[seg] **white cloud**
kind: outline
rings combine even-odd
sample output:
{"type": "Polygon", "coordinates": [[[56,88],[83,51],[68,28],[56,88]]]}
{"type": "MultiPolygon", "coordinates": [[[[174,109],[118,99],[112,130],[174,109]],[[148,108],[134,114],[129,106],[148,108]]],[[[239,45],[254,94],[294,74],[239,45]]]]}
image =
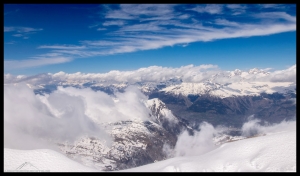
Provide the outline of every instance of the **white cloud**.
{"type": "Polygon", "coordinates": [[[26,33],[39,31],[43,30],[42,28],[38,28],[24,27],[4,27],[4,32],[12,32],[14,31],[20,33],[26,33]]]}
{"type": "MultiPolygon", "coordinates": [[[[204,81],[208,79],[213,79],[214,82],[221,83],[230,83],[242,81],[255,82],[255,81],[262,82],[296,82],[296,64],[287,69],[283,70],[278,70],[268,71],[268,72],[264,69],[257,69],[257,73],[249,73],[252,69],[248,70],[240,71],[240,75],[231,75],[236,71],[228,71],[220,70],[217,65],[207,64],[209,65],[201,65],[197,66],[191,65],[184,66],[177,68],[156,66],[152,66],[135,70],[129,71],[121,71],[115,70],[105,73],[67,73],[61,72],[50,74],[50,78],[40,77],[43,75],[35,76],[31,79],[27,79],[23,81],[28,82],[32,84],[36,84],[36,82],[48,84],[50,80],[63,81],[74,81],[74,82],[83,80],[96,81],[102,83],[106,82],[109,83],[120,83],[127,82],[131,84],[138,82],[160,82],[167,81],[172,78],[180,78],[184,82],[189,82],[196,83],[204,81]],[[223,76],[214,77],[214,76],[218,74],[223,76]]],[[[11,75],[5,75],[4,83],[10,83],[14,81],[16,77],[11,75]]],[[[18,82],[23,80],[18,80],[18,82]]]]}
{"type": "Polygon", "coordinates": [[[58,79],[65,80],[63,79],[80,80],[84,79],[91,80],[99,80],[97,81],[105,80],[111,82],[125,82],[134,83],[142,81],[151,82],[167,81],[171,78],[177,77],[181,77],[185,81],[190,81],[192,75],[202,74],[207,77],[209,74],[205,73],[205,70],[214,69],[218,67],[215,65],[203,65],[197,66],[190,65],[177,68],[173,68],[154,66],[143,68],[133,71],[118,71],[116,70],[101,74],[102,73],[94,74],[69,74],[61,72],[52,75],[54,79],[58,79]]]}
{"type": "Polygon", "coordinates": [[[260,7],[265,8],[270,8],[281,9],[285,8],[284,4],[260,4],[260,7]]]}
{"type": "Polygon", "coordinates": [[[15,34],[11,36],[18,37],[22,37],[24,35],[20,34],[15,34]]]}
{"type": "MultiPolygon", "coordinates": [[[[296,17],[291,15],[286,12],[263,12],[259,11],[255,14],[243,15],[241,18],[243,22],[240,19],[236,20],[227,19],[226,13],[221,19],[218,14],[223,14],[225,6],[230,10],[232,14],[237,14],[244,13],[248,9],[247,5],[234,4],[224,5],[218,4],[198,5],[194,8],[190,9],[183,9],[179,12],[175,8],[182,8],[178,5],[168,4],[122,4],[113,8],[108,5],[103,6],[107,9],[102,11],[105,23],[99,22],[89,27],[95,27],[100,25],[107,26],[107,28],[99,27],[95,30],[102,31],[105,36],[100,40],[83,40],[78,42],[84,45],[44,45],[38,48],[52,49],[51,53],[60,53],[62,57],[79,57],[79,58],[127,53],[145,50],[159,49],[165,47],[178,45],[187,46],[191,43],[201,41],[205,42],[209,41],[234,38],[270,35],[285,32],[296,31],[296,17]],[[208,20],[199,19],[196,15],[190,14],[191,10],[209,15],[208,20]],[[115,25],[113,30],[107,30],[111,25],[115,25]],[[254,18],[256,22],[249,20],[254,18]]],[[[4,27],[4,31],[32,31],[37,29],[29,28],[22,28],[18,29],[14,27],[4,27]]]]}
{"type": "Polygon", "coordinates": [[[202,155],[195,155],[184,157],[177,157],[139,167],[126,170],[122,170],[122,172],[296,172],[297,168],[297,160],[296,153],[297,155],[296,134],[296,120],[287,124],[285,128],[279,128],[271,134],[254,138],[241,140],[220,145],[217,149],[202,155]]]}
{"type": "Polygon", "coordinates": [[[215,135],[217,131],[211,124],[204,122],[200,125],[200,132],[195,132],[194,136],[190,136],[187,131],[185,131],[180,135],[179,135],[175,148],[174,147],[176,157],[181,156],[191,156],[200,155],[208,152],[218,147],[213,143],[212,137],[213,138],[214,133],[215,135]]]}
{"type": "Polygon", "coordinates": [[[4,32],[11,32],[16,33],[11,36],[18,37],[23,37],[23,39],[27,39],[29,38],[28,35],[35,33],[39,31],[40,31],[44,30],[42,28],[38,28],[24,27],[9,27],[5,26],[4,28],[4,32]]]}
{"type": "Polygon", "coordinates": [[[188,10],[191,10],[201,13],[218,14],[221,14],[223,9],[223,5],[215,4],[210,4],[203,6],[204,5],[194,7],[194,8],[188,10]]]}
{"type": "Polygon", "coordinates": [[[120,29],[120,31],[158,31],[164,29],[155,24],[149,23],[145,23],[143,24],[136,24],[128,26],[125,26],[120,29]]]}
{"type": "Polygon", "coordinates": [[[240,24],[236,22],[229,21],[225,19],[216,19],[215,22],[215,24],[226,26],[236,26],[236,27],[240,26],[240,24]]]}
{"type": "Polygon", "coordinates": [[[122,11],[123,11],[128,14],[135,15],[141,15],[156,16],[160,16],[172,13],[173,11],[173,5],[163,4],[121,4],[120,6],[122,11]]]}
{"type": "Polygon", "coordinates": [[[75,49],[83,49],[87,48],[85,46],[81,46],[67,45],[44,45],[37,47],[40,49],[48,48],[46,49],[65,49],[63,50],[68,49],[72,50],[75,49]]]}
{"type": "Polygon", "coordinates": [[[296,65],[294,65],[289,68],[285,70],[274,71],[274,72],[269,75],[269,77],[270,81],[275,82],[288,81],[295,82],[296,78],[296,65]]]}
{"type": "Polygon", "coordinates": [[[115,20],[111,21],[106,21],[101,25],[106,26],[113,26],[111,25],[121,26],[125,24],[125,22],[121,20],[115,20]]]}
{"type": "Polygon", "coordinates": [[[51,113],[45,104],[40,99],[38,95],[34,95],[33,91],[24,84],[18,84],[16,85],[4,85],[4,130],[5,146],[7,147],[28,149],[37,148],[48,148],[49,140],[56,141],[73,140],[79,136],[86,134],[94,135],[98,134],[99,136],[106,137],[103,131],[94,125],[84,114],[84,103],[79,97],[69,96],[65,94],[55,94],[48,97],[56,103],[60,103],[60,109],[65,112],[65,116],[57,117],[51,113]]]}
{"type": "Polygon", "coordinates": [[[104,140],[109,144],[111,138],[100,128],[99,123],[114,122],[125,120],[148,120],[150,111],[146,106],[147,97],[140,92],[136,87],[127,87],[124,93],[116,93],[115,97],[110,96],[103,92],[99,91],[95,92],[88,88],[84,89],[79,89],[71,87],[66,88],[60,87],[51,94],[41,95],[35,95],[33,91],[25,84],[4,85],[4,135],[5,141],[4,146],[10,148],[20,148],[24,149],[43,148],[49,148],[49,142],[61,142],[66,140],[71,142],[84,135],[92,136],[104,140]]]}
{"type": "Polygon", "coordinates": [[[247,7],[246,5],[236,4],[229,4],[225,6],[230,9],[233,13],[232,15],[238,15],[246,12],[247,7]]]}
{"type": "Polygon", "coordinates": [[[184,14],[177,17],[180,19],[187,19],[191,17],[189,14],[184,14]]]}
{"type": "Polygon", "coordinates": [[[114,10],[110,9],[107,5],[106,7],[109,11],[105,14],[105,18],[112,19],[113,19],[134,20],[138,18],[142,15],[147,16],[146,19],[151,20],[152,17],[165,18],[164,16],[168,15],[172,15],[173,11],[173,6],[175,5],[165,4],[121,4],[119,8],[119,9],[114,10]]]}
{"type": "Polygon", "coordinates": [[[242,131],[242,135],[246,137],[252,137],[250,136],[260,135],[277,132],[280,131],[287,131],[290,127],[290,125],[295,123],[295,121],[288,121],[284,120],[277,124],[271,124],[265,123],[265,125],[261,125],[262,120],[252,117],[248,121],[244,123],[241,129],[242,131]]]}
{"type": "Polygon", "coordinates": [[[106,28],[97,28],[97,31],[101,31],[108,30],[106,28]]]}
{"type": "Polygon", "coordinates": [[[261,13],[257,13],[252,15],[257,18],[270,19],[275,19],[273,20],[277,19],[275,20],[280,19],[284,19],[288,21],[293,22],[295,23],[296,21],[296,17],[290,15],[285,12],[263,12],[261,13]]]}
{"type": "MultiPolygon", "coordinates": [[[[96,122],[98,123],[111,122],[116,122],[122,120],[131,120],[138,119],[147,120],[148,118],[149,111],[146,107],[145,103],[144,103],[147,99],[147,97],[141,93],[138,89],[134,87],[127,87],[124,93],[116,93],[115,98],[119,101],[115,102],[113,97],[110,96],[103,92],[99,91],[96,92],[90,89],[78,89],[70,87],[66,88],[59,87],[56,93],[60,93],[65,94],[72,96],[79,96],[84,99],[85,107],[85,114],[96,122]]],[[[55,103],[57,109],[62,106],[55,103]]]]}
{"type": "Polygon", "coordinates": [[[46,65],[57,64],[62,63],[69,62],[73,59],[66,57],[48,57],[43,58],[32,59],[20,60],[4,60],[4,69],[7,70],[19,69],[24,68],[28,68],[42,66],[46,65]]]}
{"type": "Polygon", "coordinates": [[[131,19],[135,19],[135,17],[130,15],[130,14],[127,13],[123,11],[119,10],[110,10],[105,14],[105,18],[112,19],[123,19],[127,20],[131,19]]]}
{"type": "MultiPolygon", "coordinates": [[[[200,131],[195,133],[193,136],[189,135],[187,131],[185,131],[179,135],[176,145],[173,152],[175,152],[175,157],[182,156],[192,156],[201,155],[217,148],[213,141],[213,136],[221,134],[226,131],[226,126],[225,128],[221,126],[214,127],[210,124],[204,121],[200,126],[200,131]]],[[[268,124],[262,125],[258,123],[262,121],[254,118],[250,118],[249,121],[245,122],[241,128],[242,136],[246,137],[250,137],[258,135],[266,135],[278,132],[289,131],[291,127],[295,127],[295,120],[287,121],[283,120],[282,122],[275,124],[268,124]]],[[[168,149],[168,152],[172,154],[171,149],[168,149]]]]}
{"type": "Polygon", "coordinates": [[[233,9],[239,9],[244,7],[240,4],[229,4],[225,6],[228,8],[233,9]]]}
{"type": "MultiPolygon", "coordinates": [[[[245,37],[269,35],[277,33],[292,31],[296,31],[296,25],[295,21],[296,17],[290,15],[285,12],[279,12],[257,13],[254,15],[247,16],[247,18],[259,18],[263,21],[254,23],[244,22],[242,23],[218,18],[211,21],[215,21],[214,25],[207,26],[198,22],[194,23],[184,23],[181,19],[185,19],[191,15],[187,13],[177,13],[174,9],[175,5],[136,5],[126,4],[120,6],[120,9],[115,10],[111,10],[107,13],[110,14],[114,12],[118,14],[124,13],[136,20],[141,22],[125,25],[110,34],[119,36],[116,38],[110,38],[108,42],[113,42],[116,44],[106,49],[98,48],[105,51],[100,54],[113,54],[131,52],[142,50],[156,49],[168,46],[172,46],[180,44],[186,44],[199,41],[209,41],[230,38],[245,37]],[[283,19],[286,21],[273,21],[267,23],[263,20],[270,19],[283,19]],[[215,27],[215,25],[222,25],[222,28],[215,27]],[[142,17],[138,15],[144,15],[147,17],[142,17]]],[[[218,14],[223,13],[223,5],[217,4],[210,4],[206,5],[199,5],[194,8],[184,10],[193,10],[201,13],[218,14]]],[[[247,5],[231,4],[226,6],[234,13],[244,13],[247,8],[247,5]]],[[[94,43],[98,41],[89,41],[94,43]]],[[[202,23],[207,22],[202,20],[202,23]]],[[[105,39],[100,42],[106,41],[105,39]]]]}
{"type": "MultiPolygon", "coordinates": [[[[252,24],[246,23],[240,23],[223,19],[216,19],[215,24],[224,26],[223,28],[219,28],[204,26],[200,24],[187,24],[174,21],[153,21],[146,23],[122,26],[119,30],[112,33],[114,35],[118,35],[118,38],[110,38],[109,40],[93,41],[84,41],[88,48],[95,50],[97,48],[91,48],[97,46],[96,43],[111,43],[110,47],[101,48],[100,46],[98,49],[98,55],[110,55],[120,53],[125,53],[143,50],[159,49],[168,46],[172,46],[180,44],[187,44],[200,41],[209,41],[232,38],[247,37],[268,35],[296,30],[296,26],[295,22],[281,23],[252,24]],[[166,31],[168,25],[175,26],[167,30],[166,31]],[[136,32],[133,35],[132,32],[136,32]]],[[[290,17],[291,19],[296,17],[286,16],[284,17],[286,18],[290,17]]]]}

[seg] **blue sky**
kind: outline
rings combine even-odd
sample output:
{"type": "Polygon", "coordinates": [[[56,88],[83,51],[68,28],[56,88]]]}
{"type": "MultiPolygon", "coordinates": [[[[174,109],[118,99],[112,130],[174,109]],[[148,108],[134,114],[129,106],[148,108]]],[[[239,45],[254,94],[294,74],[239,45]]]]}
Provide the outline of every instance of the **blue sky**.
{"type": "Polygon", "coordinates": [[[113,70],[133,70],[154,65],[166,67],[178,67],[191,64],[195,65],[208,64],[218,65],[219,68],[226,70],[260,68],[286,69],[296,63],[296,4],[196,4],[164,4],[124,4],[118,5],[100,4],[60,4],[56,5],[50,4],[4,4],[4,73],[28,75],[43,73],[55,73],[61,71],[72,73],[78,72],[87,73],[101,73],[113,70]]]}

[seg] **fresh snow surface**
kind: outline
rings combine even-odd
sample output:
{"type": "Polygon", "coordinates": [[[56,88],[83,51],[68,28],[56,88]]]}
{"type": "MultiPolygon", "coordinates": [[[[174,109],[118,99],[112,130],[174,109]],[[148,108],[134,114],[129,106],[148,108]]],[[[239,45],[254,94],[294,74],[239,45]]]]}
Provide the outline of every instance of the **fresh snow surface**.
{"type": "MultiPolygon", "coordinates": [[[[295,122],[285,124],[284,128],[274,128],[256,137],[252,137],[222,144],[215,149],[201,155],[195,156],[186,156],[173,158],[147,165],[125,170],[121,170],[120,172],[296,172],[296,122],[295,122]]],[[[84,166],[72,160],[61,154],[49,149],[27,150],[19,150],[4,148],[4,171],[9,172],[30,170],[34,172],[42,170],[42,171],[59,172],[94,172],[101,171],[84,166]]]]}
{"type": "Polygon", "coordinates": [[[156,117],[159,122],[161,121],[160,119],[164,117],[165,118],[170,122],[176,123],[178,122],[177,118],[173,115],[172,111],[167,108],[165,104],[161,100],[157,98],[154,98],[146,101],[146,106],[154,113],[156,117]]]}
{"type": "Polygon", "coordinates": [[[295,87],[295,83],[291,82],[235,82],[226,84],[222,84],[203,82],[205,83],[184,83],[177,85],[167,87],[159,91],[169,92],[170,93],[186,95],[186,96],[190,94],[195,95],[199,95],[208,93],[215,96],[223,98],[227,97],[236,96],[254,95],[258,95],[263,92],[270,94],[277,92],[284,93],[288,90],[293,90],[295,87]]]}
{"type": "Polygon", "coordinates": [[[7,172],[30,172],[28,171],[35,172],[91,172],[99,172],[99,170],[87,167],[81,164],[70,159],[62,154],[52,150],[47,149],[27,150],[19,150],[4,148],[4,171],[7,172]]]}
{"type": "Polygon", "coordinates": [[[197,156],[179,157],[173,158],[147,165],[120,171],[123,172],[296,172],[296,126],[294,122],[282,131],[275,131],[268,133],[264,136],[254,137],[227,143],[221,145],[216,149],[202,155],[197,156]]]}

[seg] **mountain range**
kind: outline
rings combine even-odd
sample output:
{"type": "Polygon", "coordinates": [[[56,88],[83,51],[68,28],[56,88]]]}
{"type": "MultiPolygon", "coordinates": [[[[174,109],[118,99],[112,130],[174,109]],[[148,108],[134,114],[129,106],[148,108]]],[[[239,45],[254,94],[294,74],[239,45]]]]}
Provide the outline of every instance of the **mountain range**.
{"type": "Polygon", "coordinates": [[[64,142],[56,143],[62,153],[71,158],[87,166],[93,167],[99,170],[122,170],[140,166],[174,157],[174,149],[178,141],[178,137],[183,131],[187,131],[191,136],[199,130],[199,125],[204,122],[210,123],[214,126],[223,126],[227,129],[213,139],[215,145],[245,138],[242,134],[242,125],[249,121],[249,117],[259,119],[261,125],[278,123],[284,120],[296,119],[296,82],[291,80],[273,81],[279,78],[280,72],[272,73],[255,68],[245,72],[237,69],[232,71],[196,74],[190,73],[189,78],[176,75],[166,78],[162,81],[153,81],[139,79],[128,81],[118,81],[114,79],[106,80],[96,75],[87,77],[81,74],[69,75],[62,72],[55,74],[43,74],[30,77],[6,75],[4,77],[4,84],[13,84],[24,83],[37,94],[41,95],[50,94],[61,87],[74,87],[80,89],[90,88],[95,91],[101,91],[115,98],[114,101],[118,101],[116,94],[125,91],[128,86],[136,86],[148,99],[144,104],[149,110],[148,120],[137,119],[133,120],[121,120],[117,122],[108,122],[94,121],[100,126],[113,138],[112,144],[107,144],[105,140],[92,136],[83,136],[72,143],[64,142]]]}

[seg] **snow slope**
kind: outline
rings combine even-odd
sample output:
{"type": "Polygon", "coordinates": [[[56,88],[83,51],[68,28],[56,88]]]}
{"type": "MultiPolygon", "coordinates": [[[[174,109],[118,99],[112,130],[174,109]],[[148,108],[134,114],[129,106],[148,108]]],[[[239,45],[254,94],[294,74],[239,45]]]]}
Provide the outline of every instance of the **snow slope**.
{"type": "MultiPolygon", "coordinates": [[[[295,122],[285,124],[280,130],[277,128],[271,128],[262,136],[254,137],[226,143],[221,145],[216,149],[204,154],[197,156],[179,157],[173,158],[147,165],[125,170],[121,170],[121,172],[296,172],[296,122],[295,122]]],[[[17,150],[5,148],[4,151],[4,171],[10,171],[18,169],[22,171],[31,170],[47,170],[51,172],[97,172],[98,170],[84,166],[54,151],[46,149],[32,150],[17,150]]]]}
{"type": "MultiPolygon", "coordinates": [[[[267,131],[264,136],[254,137],[227,143],[221,145],[216,149],[204,154],[198,156],[178,157],[131,169],[121,170],[121,172],[215,172],[296,172],[296,122],[292,122],[287,124],[279,130],[275,128],[267,131]]],[[[4,171],[23,171],[30,170],[34,171],[41,170],[53,172],[97,172],[98,170],[84,166],[70,159],[63,155],[51,150],[46,149],[32,150],[17,150],[5,148],[4,151],[4,171]]]]}
{"type": "Polygon", "coordinates": [[[176,95],[181,94],[186,96],[190,94],[195,95],[200,95],[208,93],[208,94],[223,98],[228,97],[235,96],[258,95],[263,92],[270,94],[277,92],[281,93],[285,93],[289,90],[293,92],[296,86],[296,84],[292,82],[235,82],[231,83],[223,84],[205,82],[203,83],[184,83],[177,85],[167,87],[159,91],[164,91],[164,92],[176,94],[176,95]]]}
{"type": "Polygon", "coordinates": [[[29,150],[19,150],[4,148],[4,172],[24,172],[28,171],[37,172],[66,172],[99,172],[99,170],[87,167],[81,164],[70,159],[62,154],[52,150],[47,149],[29,150]]]}
{"type": "Polygon", "coordinates": [[[255,137],[223,144],[216,149],[199,156],[179,157],[174,158],[143,166],[126,170],[122,170],[122,172],[296,172],[296,127],[295,123],[291,123],[282,131],[274,131],[263,136],[255,137]]]}

